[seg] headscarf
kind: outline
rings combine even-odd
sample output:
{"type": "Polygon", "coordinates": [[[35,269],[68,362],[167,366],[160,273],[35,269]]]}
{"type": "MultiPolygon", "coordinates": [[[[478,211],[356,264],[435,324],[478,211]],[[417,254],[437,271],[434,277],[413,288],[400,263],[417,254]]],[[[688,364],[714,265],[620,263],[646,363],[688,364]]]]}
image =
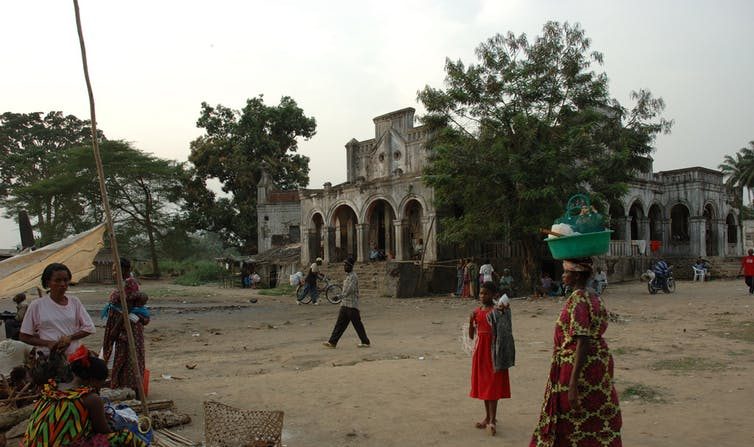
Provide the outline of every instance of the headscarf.
{"type": "Polygon", "coordinates": [[[581,259],[568,259],[563,261],[563,267],[564,271],[592,273],[593,269],[592,262],[591,258],[583,258],[581,259]]]}

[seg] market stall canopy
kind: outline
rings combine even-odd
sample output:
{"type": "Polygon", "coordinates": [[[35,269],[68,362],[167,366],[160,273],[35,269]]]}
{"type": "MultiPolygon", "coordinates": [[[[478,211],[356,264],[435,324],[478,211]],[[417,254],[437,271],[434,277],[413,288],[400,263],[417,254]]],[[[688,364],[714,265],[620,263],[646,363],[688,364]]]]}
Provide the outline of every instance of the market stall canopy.
{"type": "Polygon", "coordinates": [[[63,263],[71,270],[73,283],[83,279],[94,269],[93,260],[103,246],[102,240],[106,228],[103,223],[94,228],[30,252],[26,252],[0,262],[0,297],[8,297],[40,285],[40,277],[45,267],[51,263],[63,263]]]}

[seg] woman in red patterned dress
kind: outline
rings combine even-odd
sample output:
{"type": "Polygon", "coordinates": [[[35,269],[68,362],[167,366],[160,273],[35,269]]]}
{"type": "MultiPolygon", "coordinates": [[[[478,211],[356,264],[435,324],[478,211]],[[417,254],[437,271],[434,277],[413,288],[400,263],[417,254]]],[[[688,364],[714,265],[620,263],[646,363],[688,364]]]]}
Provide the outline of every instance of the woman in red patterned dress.
{"type": "Polygon", "coordinates": [[[592,274],[592,259],[579,259],[563,261],[563,284],[572,286],[574,290],[568,298],[556,323],[551,369],[545,393],[541,416],[530,443],[530,447],[622,447],[620,431],[622,423],[618,397],[613,384],[613,360],[603,335],[607,327],[608,315],[601,298],[585,287],[592,274]]]}
{"type": "Polygon", "coordinates": [[[485,419],[475,424],[476,428],[483,429],[487,428],[493,437],[496,433],[496,424],[497,400],[510,397],[510,389],[508,369],[496,372],[494,368],[492,356],[492,329],[487,318],[488,314],[493,311],[493,298],[497,291],[494,283],[488,281],[482,285],[480,292],[480,299],[481,305],[471,313],[469,324],[469,338],[474,339],[476,334],[477,338],[472,357],[471,386],[470,397],[483,400],[485,405],[485,419]]]}

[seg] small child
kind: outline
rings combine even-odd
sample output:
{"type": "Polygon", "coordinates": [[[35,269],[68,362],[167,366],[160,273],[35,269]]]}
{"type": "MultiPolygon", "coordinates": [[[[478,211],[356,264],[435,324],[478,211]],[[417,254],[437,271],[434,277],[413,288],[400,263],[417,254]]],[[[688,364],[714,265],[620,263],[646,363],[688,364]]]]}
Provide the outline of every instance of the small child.
{"type": "Polygon", "coordinates": [[[495,346],[493,328],[490,324],[488,316],[491,312],[495,312],[493,299],[497,293],[497,286],[492,282],[484,282],[480,289],[480,306],[471,313],[469,323],[469,338],[474,339],[475,334],[478,338],[472,357],[471,386],[470,397],[483,400],[485,405],[485,419],[475,424],[478,429],[488,429],[493,437],[496,433],[496,424],[497,400],[510,397],[510,387],[508,369],[496,370],[493,358],[493,351],[495,346]]]}

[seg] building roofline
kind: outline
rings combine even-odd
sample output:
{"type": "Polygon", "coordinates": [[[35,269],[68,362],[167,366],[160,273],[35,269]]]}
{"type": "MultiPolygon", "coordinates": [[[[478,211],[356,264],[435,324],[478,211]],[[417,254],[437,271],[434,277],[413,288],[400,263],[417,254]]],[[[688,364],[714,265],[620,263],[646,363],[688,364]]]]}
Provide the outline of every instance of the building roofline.
{"type": "Polygon", "coordinates": [[[374,123],[375,122],[389,118],[393,117],[394,116],[403,115],[407,112],[415,113],[415,109],[412,107],[408,107],[401,109],[384,114],[373,118],[374,123]]]}
{"type": "Polygon", "coordinates": [[[722,176],[724,175],[720,171],[704,167],[698,166],[693,167],[683,168],[677,169],[657,172],[660,174],[673,174],[686,172],[697,171],[701,171],[722,176]]]}

